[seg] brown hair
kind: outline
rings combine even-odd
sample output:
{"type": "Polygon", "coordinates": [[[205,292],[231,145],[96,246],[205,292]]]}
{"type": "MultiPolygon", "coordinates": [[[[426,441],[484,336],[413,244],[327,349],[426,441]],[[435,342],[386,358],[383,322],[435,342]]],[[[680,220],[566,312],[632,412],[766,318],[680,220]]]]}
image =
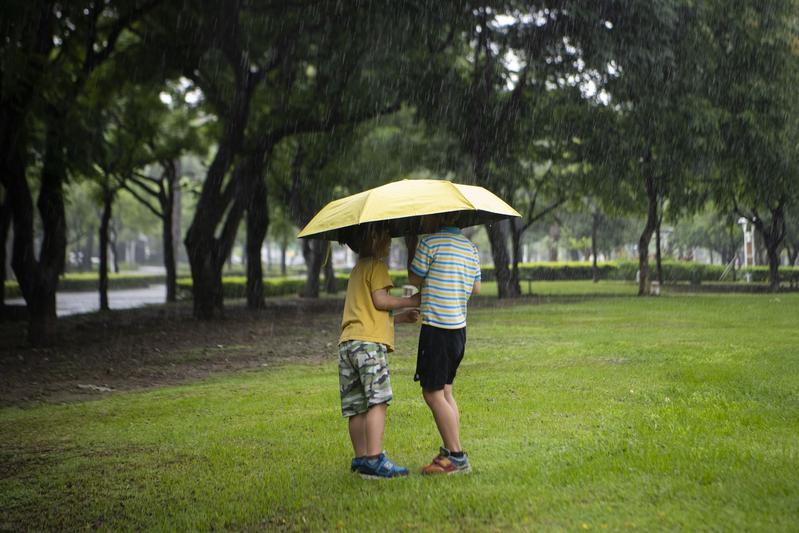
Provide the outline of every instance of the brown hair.
{"type": "Polygon", "coordinates": [[[372,257],[381,258],[388,254],[391,241],[391,237],[388,226],[382,224],[368,224],[365,229],[360,240],[358,253],[361,258],[372,257]]]}

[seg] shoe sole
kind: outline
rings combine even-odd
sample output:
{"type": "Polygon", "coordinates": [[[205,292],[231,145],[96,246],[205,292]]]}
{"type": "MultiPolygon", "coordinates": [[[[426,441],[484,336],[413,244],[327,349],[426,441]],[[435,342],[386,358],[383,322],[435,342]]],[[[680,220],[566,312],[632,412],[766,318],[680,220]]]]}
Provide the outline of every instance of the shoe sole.
{"type": "Polygon", "coordinates": [[[448,471],[427,472],[421,471],[422,475],[432,475],[432,476],[444,474],[449,475],[469,474],[473,471],[469,465],[465,468],[461,469],[457,469],[447,472],[448,471]]]}
{"type": "Polygon", "coordinates": [[[386,476],[382,476],[360,473],[359,474],[361,478],[367,480],[385,480],[394,479],[402,477],[407,477],[409,474],[398,474],[390,477],[386,476]]]}

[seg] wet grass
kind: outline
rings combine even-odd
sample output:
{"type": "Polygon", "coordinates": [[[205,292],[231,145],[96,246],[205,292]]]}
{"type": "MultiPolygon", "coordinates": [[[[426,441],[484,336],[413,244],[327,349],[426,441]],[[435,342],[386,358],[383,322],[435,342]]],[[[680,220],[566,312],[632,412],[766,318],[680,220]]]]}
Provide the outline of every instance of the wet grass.
{"type": "MultiPolygon", "coordinates": [[[[677,295],[658,298],[593,298],[575,302],[472,309],[467,352],[456,387],[462,413],[463,439],[476,471],[470,476],[431,479],[416,475],[388,482],[366,482],[349,473],[350,447],[339,411],[334,352],[322,362],[287,364],[255,373],[215,378],[191,385],[123,394],[92,402],[3,409],[0,413],[0,529],[116,529],[461,530],[795,530],[799,515],[799,374],[799,295],[677,295]]],[[[431,418],[412,379],[415,328],[404,328],[391,360],[395,399],[390,411],[385,446],[395,460],[416,470],[432,457],[439,443],[431,418]]],[[[310,316],[305,335],[317,335],[310,316]]]]}

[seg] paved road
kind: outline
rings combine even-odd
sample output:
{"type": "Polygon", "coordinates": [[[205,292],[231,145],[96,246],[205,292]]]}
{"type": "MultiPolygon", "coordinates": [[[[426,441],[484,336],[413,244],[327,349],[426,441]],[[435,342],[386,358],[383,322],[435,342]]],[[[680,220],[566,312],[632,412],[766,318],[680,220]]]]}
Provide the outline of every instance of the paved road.
{"type": "MultiPolygon", "coordinates": [[[[164,303],[166,295],[166,289],[164,284],[151,285],[147,288],[139,289],[113,290],[109,291],[109,305],[111,309],[119,309],[139,307],[149,304],[155,304],[164,303]]],[[[58,292],[57,297],[57,315],[62,316],[99,311],[99,296],[97,292],[58,292]]],[[[24,300],[20,298],[6,301],[11,305],[24,305],[24,300]]]]}

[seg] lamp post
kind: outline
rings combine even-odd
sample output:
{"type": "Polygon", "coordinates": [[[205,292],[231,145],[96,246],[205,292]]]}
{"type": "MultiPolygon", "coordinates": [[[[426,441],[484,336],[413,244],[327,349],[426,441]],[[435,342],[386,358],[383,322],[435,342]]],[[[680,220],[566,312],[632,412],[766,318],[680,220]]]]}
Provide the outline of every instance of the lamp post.
{"type": "MultiPolygon", "coordinates": [[[[744,269],[756,265],[755,256],[754,226],[749,224],[749,220],[742,216],[738,221],[742,228],[744,239],[744,269]]],[[[751,282],[752,275],[751,271],[745,271],[745,278],[747,282],[751,282]]]]}

